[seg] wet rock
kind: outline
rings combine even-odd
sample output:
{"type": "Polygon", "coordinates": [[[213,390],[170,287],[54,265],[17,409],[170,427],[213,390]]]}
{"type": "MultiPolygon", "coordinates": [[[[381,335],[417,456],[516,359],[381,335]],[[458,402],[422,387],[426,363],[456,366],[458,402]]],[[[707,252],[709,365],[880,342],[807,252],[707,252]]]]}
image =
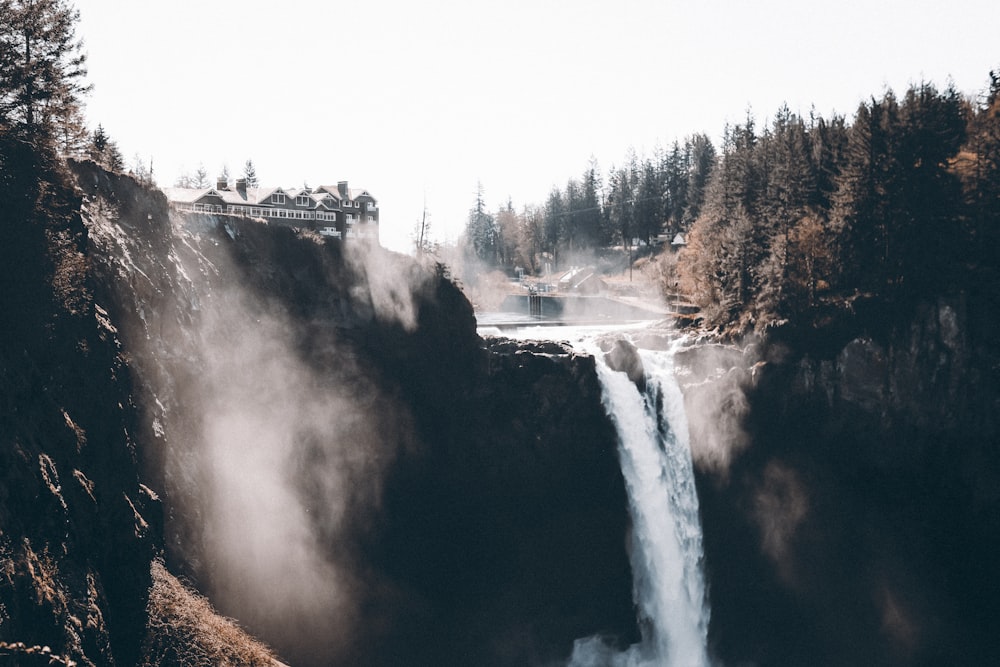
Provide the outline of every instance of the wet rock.
{"type": "Polygon", "coordinates": [[[634,383],[640,392],[644,392],[646,387],[646,379],[642,360],[635,345],[624,339],[617,339],[613,344],[610,351],[606,352],[604,358],[607,365],[615,371],[624,372],[630,381],[634,383]]]}

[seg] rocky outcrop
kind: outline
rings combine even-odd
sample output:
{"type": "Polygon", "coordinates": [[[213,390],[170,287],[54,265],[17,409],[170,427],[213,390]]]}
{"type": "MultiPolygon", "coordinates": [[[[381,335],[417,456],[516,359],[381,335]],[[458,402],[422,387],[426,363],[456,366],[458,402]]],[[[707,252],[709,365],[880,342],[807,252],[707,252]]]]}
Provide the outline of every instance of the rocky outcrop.
{"type": "Polygon", "coordinates": [[[978,664],[995,652],[990,622],[1000,611],[996,597],[986,591],[999,574],[994,555],[1000,544],[1000,458],[997,454],[998,362],[996,341],[978,302],[973,317],[968,294],[916,305],[898,325],[858,331],[835,344],[821,332],[806,335],[778,330],[746,347],[695,346],[678,357],[688,372],[685,389],[697,465],[713,615],[709,639],[722,661],[781,664],[978,664]]]}
{"type": "Polygon", "coordinates": [[[0,154],[0,195],[4,202],[4,243],[0,245],[0,326],[4,339],[0,351],[0,610],[0,642],[48,647],[53,657],[83,665],[135,665],[142,637],[150,560],[159,547],[160,508],[155,494],[140,482],[135,436],[138,422],[126,356],[118,331],[95,292],[87,230],[80,216],[80,201],[60,163],[6,136],[0,154]]]}
{"type": "Polygon", "coordinates": [[[646,382],[644,368],[636,347],[628,341],[620,338],[612,343],[610,348],[604,354],[604,360],[612,370],[623,372],[641,393],[645,392],[646,382]]]}

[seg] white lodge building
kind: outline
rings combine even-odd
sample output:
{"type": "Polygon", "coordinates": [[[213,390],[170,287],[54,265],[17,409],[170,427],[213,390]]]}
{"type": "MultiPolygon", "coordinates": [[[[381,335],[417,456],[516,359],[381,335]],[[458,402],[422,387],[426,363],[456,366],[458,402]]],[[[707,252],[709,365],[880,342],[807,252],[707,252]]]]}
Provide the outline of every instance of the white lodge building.
{"type": "Polygon", "coordinates": [[[207,213],[220,213],[265,219],[270,223],[312,229],[323,235],[338,238],[367,238],[378,242],[379,215],[377,201],[367,190],[348,188],[348,181],[341,181],[335,186],[320,186],[313,189],[247,188],[245,179],[237,179],[233,189],[221,179],[214,188],[162,188],[170,205],[174,210],[207,213]]]}

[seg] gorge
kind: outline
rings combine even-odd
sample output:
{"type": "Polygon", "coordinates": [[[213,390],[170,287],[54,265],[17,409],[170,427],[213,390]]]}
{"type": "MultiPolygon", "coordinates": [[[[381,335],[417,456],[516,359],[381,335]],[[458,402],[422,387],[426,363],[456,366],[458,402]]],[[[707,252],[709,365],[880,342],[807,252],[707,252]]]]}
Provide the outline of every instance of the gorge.
{"type": "Polygon", "coordinates": [[[443,266],[427,265],[375,248],[357,250],[304,233],[224,216],[171,217],[162,194],[86,162],[34,164],[29,154],[2,184],[9,242],[2,247],[3,357],[0,489],[0,642],[46,645],[80,664],[178,664],[150,657],[157,640],[147,604],[157,557],[291,665],[469,665],[629,664],[629,653],[652,664],[978,664],[995,654],[997,548],[1000,544],[997,353],[988,296],[973,291],[914,305],[894,327],[859,305],[856,321],[817,332],[779,326],[753,342],[690,339],[666,357],[675,334],[666,328],[629,332],[642,377],[606,370],[601,352],[562,343],[478,336],[473,309],[443,266]],[[656,479],[688,471],[675,485],[695,489],[670,532],[688,535],[700,516],[702,546],[664,559],[688,589],[678,592],[637,566],[646,519],[661,528],[667,508],[644,520],[630,499],[628,463],[641,456],[619,437],[638,425],[662,442],[641,455],[668,459],[634,466],[656,479]],[[662,600],[685,598],[694,604],[678,616],[663,612],[662,600]],[[625,417],[625,395],[654,410],[625,417]],[[670,448],[686,441],[690,432],[690,459],[670,448]]]}

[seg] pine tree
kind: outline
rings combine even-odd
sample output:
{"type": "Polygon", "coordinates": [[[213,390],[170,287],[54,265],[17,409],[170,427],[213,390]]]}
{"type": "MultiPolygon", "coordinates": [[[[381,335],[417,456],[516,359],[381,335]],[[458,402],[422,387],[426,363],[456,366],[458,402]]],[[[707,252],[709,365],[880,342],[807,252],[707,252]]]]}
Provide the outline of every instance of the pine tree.
{"type": "Polygon", "coordinates": [[[600,195],[601,185],[599,171],[595,158],[591,158],[591,162],[582,178],[581,209],[578,214],[578,237],[581,246],[590,249],[602,244],[601,231],[601,216],[600,195]]]}
{"type": "Polygon", "coordinates": [[[200,164],[191,180],[191,187],[201,189],[210,187],[208,180],[208,173],[203,164],[200,164]]]}
{"type": "Polygon", "coordinates": [[[642,240],[648,245],[653,238],[662,231],[662,200],[663,194],[662,181],[656,168],[650,160],[645,160],[640,168],[634,206],[634,235],[642,240]]]}
{"type": "Polygon", "coordinates": [[[251,159],[247,159],[243,171],[243,177],[246,181],[247,188],[255,188],[259,186],[259,183],[254,164],[251,159]]]}
{"type": "Polygon", "coordinates": [[[1000,70],[990,72],[990,83],[972,112],[969,125],[968,140],[965,153],[971,156],[972,163],[964,170],[966,195],[971,221],[970,233],[974,240],[972,256],[980,266],[994,272],[998,271],[997,260],[1000,255],[1000,70]]]}
{"type": "Polygon", "coordinates": [[[559,221],[559,244],[565,252],[571,255],[580,248],[580,231],[579,227],[580,217],[583,208],[582,195],[582,188],[576,180],[571,178],[567,183],[563,199],[566,206],[565,213],[559,221]]]}
{"type": "Polygon", "coordinates": [[[124,159],[117,145],[104,130],[103,126],[99,124],[91,135],[87,149],[87,153],[89,157],[99,164],[112,171],[124,171],[124,159]]]}
{"type": "Polygon", "coordinates": [[[562,228],[567,211],[565,199],[562,192],[557,188],[553,188],[545,205],[542,229],[542,251],[550,253],[557,259],[561,257],[560,248],[560,243],[563,237],[562,228]]]}
{"type": "Polygon", "coordinates": [[[899,176],[896,180],[899,208],[894,217],[890,232],[894,237],[896,277],[904,292],[912,294],[923,294],[946,286],[958,277],[959,268],[964,264],[965,230],[960,222],[963,216],[960,182],[951,165],[966,138],[966,122],[962,100],[953,87],[941,93],[932,85],[926,83],[909,89],[900,106],[898,152],[899,176]]]}
{"type": "Polygon", "coordinates": [[[688,171],[688,182],[686,190],[686,198],[683,203],[683,211],[680,225],[682,230],[689,229],[699,215],[705,200],[706,189],[717,162],[716,149],[707,135],[701,134],[696,134],[686,141],[685,152],[689,152],[688,171]]]}
{"type": "Polygon", "coordinates": [[[519,264],[529,269],[531,273],[537,275],[542,267],[540,260],[542,251],[542,232],[544,224],[544,214],[538,207],[526,207],[522,213],[518,239],[517,254],[519,264]]]}
{"type": "Polygon", "coordinates": [[[669,153],[665,154],[660,169],[663,174],[664,182],[664,188],[662,202],[662,214],[667,230],[672,233],[680,231],[684,212],[687,202],[688,195],[690,158],[690,143],[686,142],[683,150],[679,142],[675,141],[669,153]]]}
{"type": "Polygon", "coordinates": [[[81,43],[74,35],[80,13],[66,0],[0,0],[0,123],[22,128],[29,137],[62,140],[64,148],[77,146],[84,135],[82,117],[82,97],[91,87],[84,83],[86,58],[81,43]]]}
{"type": "Polygon", "coordinates": [[[888,92],[883,100],[860,104],[848,134],[845,164],[840,176],[838,189],[833,199],[831,224],[838,237],[842,255],[839,263],[841,270],[838,281],[844,290],[879,292],[885,285],[889,242],[888,235],[888,213],[889,174],[893,171],[890,133],[896,99],[888,92]]]}
{"type": "Polygon", "coordinates": [[[509,197],[507,203],[498,210],[494,218],[497,232],[498,257],[499,265],[506,269],[512,269],[517,260],[517,249],[520,230],[520,219],[515,210],[512,201],[509,197]]]}
{"type": "Polygon", "coordinates": [[[474,255],[489,266],[496,266],[499,261],[499,236],[494,217],[487,212],[482,184],[477,182],[476,200],[474,206],[470,211],[466,227],[466,236],[467,242],[474,255]]]}

